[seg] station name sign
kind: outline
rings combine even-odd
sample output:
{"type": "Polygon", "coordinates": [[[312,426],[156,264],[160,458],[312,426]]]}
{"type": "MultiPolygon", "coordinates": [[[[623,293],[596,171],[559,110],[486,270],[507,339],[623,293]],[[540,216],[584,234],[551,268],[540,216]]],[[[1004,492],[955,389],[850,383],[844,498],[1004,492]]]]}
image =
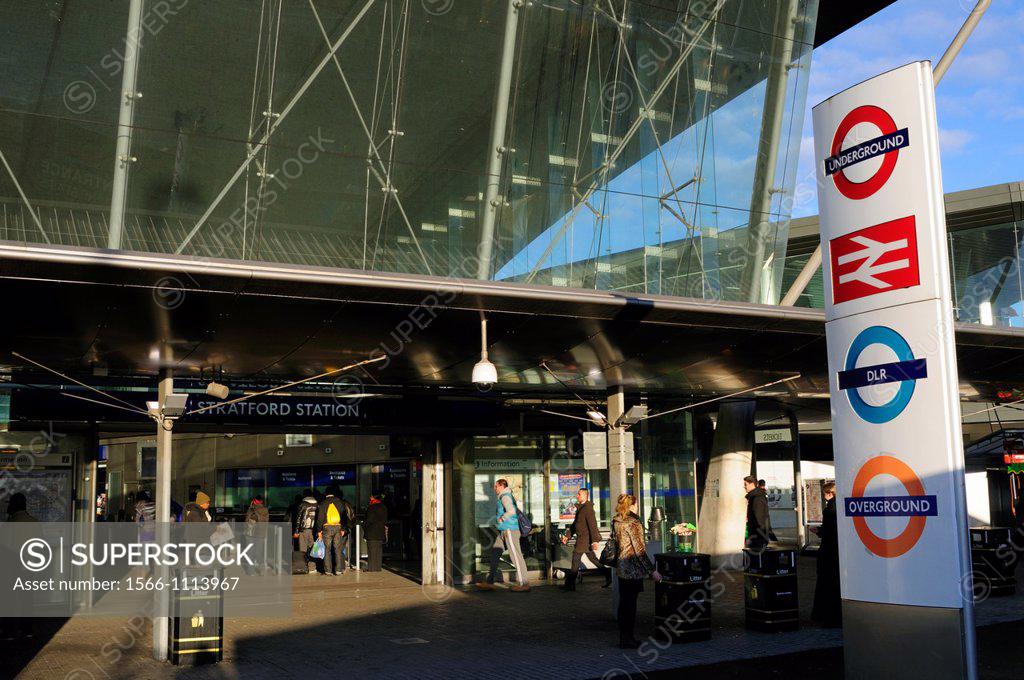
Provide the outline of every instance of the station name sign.
{"type": "Polygon", "coordinates": [[[199,401],[189,404],[189,409],[209,408],[207,410],[187,417],[186,420],[220,420],[239,417],[271,417],[305,419],[331,419],[358,420],[361,416],[361,403],[341,403],[329,400],[287,401],[279,398],[272,400],[253,400],[221,405],[215,401],[199,401]]]}

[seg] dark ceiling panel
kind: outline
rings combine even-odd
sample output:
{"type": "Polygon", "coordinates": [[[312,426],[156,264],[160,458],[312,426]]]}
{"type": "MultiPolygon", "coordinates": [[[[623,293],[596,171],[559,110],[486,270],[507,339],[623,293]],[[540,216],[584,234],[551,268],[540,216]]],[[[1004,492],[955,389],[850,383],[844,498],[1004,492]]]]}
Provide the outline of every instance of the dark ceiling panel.
{"type": "Polygon", "coordinates": [[[818,47],[845,31],[888,6],[893,4],[894,0],[819,0],[817,24],[814,43],[814,47],[818,47]]]}

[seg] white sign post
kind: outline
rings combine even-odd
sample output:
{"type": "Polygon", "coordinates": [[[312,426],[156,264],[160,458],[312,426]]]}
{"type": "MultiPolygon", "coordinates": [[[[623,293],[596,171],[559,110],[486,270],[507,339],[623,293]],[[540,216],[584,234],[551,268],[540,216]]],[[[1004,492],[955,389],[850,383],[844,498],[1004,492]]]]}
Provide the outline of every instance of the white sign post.
{"type": "Polygon", "coordinates": [[[972,589],[958,387],[932,70],[929,62],[916,62],[878,76],[831,97],[813,109],[826,307],[826,330],[837,485],[837,503],[847,678],[974,678],[976,674],[972,589]]]}

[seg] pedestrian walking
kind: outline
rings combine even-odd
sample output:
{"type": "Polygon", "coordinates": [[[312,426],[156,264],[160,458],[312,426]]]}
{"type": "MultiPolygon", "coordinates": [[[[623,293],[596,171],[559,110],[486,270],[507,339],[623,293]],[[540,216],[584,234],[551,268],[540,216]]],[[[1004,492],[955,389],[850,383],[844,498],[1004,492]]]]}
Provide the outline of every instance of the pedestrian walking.
{"type": "Polygon", "coordinates": [[[387,523],[388,519],[387,507],[382,501],[380,492],[371,495],[364,526],[365,538],[367,542],[368,558],[367,571],[374,572],[382,570],[383,545],[387,541],[388,533],[387,523]]]}
{"type": "Polygon", "coordinates": [[[589,489],[582,488],[577,491],[577,508],[574,520],[562,538],[562,543],[566,545],[572,536],[576,537],[570,570],[566,573],[566,580],[561,589],[568,591],[575,591],[578,574],[582,566],[582,559],[585,555],[593,565],[597,566],[606,579],[603,587],[608,587],[611,582],[611,571],[602,566],[596,555],[596,550],[601,540],[601,536],[596,517],[594,506],[590,499],[589,489]]]}
{"type": "Polygon", "coordinates": [[[317,537],[323,541],[325,549],[324,562],[324,575],[330,576],[343,574],[346,566],[342,558],[343,552],[343,541],[348,533],[350,525],[349,515],[336,487],[330,487],[318,509],[317,522],[317,537]]]}
{"type": "Polygon", "coordinates": [[[298,550],[301,555],[302,566],[306,569],[308,574],[317,574],[316,562],[308,555],[316,540],[314,530],[316,529],[319,504],[312,490],[307,488],[294,510],[292,518],[293,530],[293,537],[298,541],[298,550]]]}
{"type": "Polygon", "coordinates": [[[840,579],[835,483],[829,482],[823,489],[826,502],[823,511],[821,527],[811,529],[820,536],[820,545],[817,554],[817,576],[812,614],[812,619],[827,627],[840,627],[842,623],[842,613],[840,579]]]}
{"type": "Polygon", "coordinates": [[[485,582],[476,582],[477,587],[486,590],[494,590],[499,569],[501,556],[507,550],[516,570],[516,583],[508,589],[515,592],[528,592],[530,588],[527,577],[527,569],[520,542],[521,537],[518,506],[505,479],[498,479],[493,486],[496,497],[496,513],[494,521],[498,533],[490,550],[490,570],[485,582]]]}
{"type": "Polygon", "coordinates": [[[616,512],[612,528],[617,550],[616,574],[618,578],[618,590],[619,598],[617,616],[619,631],[619,647],[626,649],[636,649],[640,644],[635,635],[638,596],[643,590],[644,579],[650,575],[657,581],[662,580],[646,550],[644,531],[639,517],[636,497],[630,494],[622,494],[617,499],[616,512]]]}

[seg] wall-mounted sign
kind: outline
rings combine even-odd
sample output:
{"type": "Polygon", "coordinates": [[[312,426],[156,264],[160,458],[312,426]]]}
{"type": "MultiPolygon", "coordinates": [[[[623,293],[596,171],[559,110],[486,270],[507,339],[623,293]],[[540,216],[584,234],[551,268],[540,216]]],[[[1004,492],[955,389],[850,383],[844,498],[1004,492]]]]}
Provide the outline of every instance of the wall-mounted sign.
{"type": "Polygon", "coordinates": [[[0,452],[0,469],[28,471],[41,468],[70,467],[73,463],[73,456],[69,454],[47,453],[34,453],[28,450],[23,451],[15,450],[11,451],[0,452]]]}
{"type": "Polygon", "coordinates": [[[542,461],[538,459],[499,458],[495,459],[475,459],[474,466],[477,472],[493,471],[508,472],[531,471],[540,471],[542,467],[542,461]]]}
{"type": "Polygon", "coordinates": [[[792,442],[792,432],[790,428],[781,428],[763,429],[755,430],[754,439],[754,444],[766,444],[792,442]]]}
{"type": "Polygon", "coordinates": [[[584,469],[608,469],[608,443],[607,434],[604,430],[599,432],[583,432],[584,469]]]}

